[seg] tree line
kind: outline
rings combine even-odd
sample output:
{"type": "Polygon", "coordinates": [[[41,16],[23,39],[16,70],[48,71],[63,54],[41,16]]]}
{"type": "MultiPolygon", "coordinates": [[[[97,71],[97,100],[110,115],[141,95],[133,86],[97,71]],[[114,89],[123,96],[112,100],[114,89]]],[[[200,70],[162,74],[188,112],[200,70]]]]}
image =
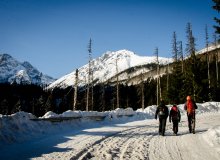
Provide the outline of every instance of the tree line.
{"type": "MultiPolygon", "coordinates": [[[[117,107],[124,108],[130,107],[135,110],[139,108],[144,108],[151,105],[155,105],[157,102],[157,79],[149,78],[148,79],[139,84],[135,85],[120,84],[118,85],[100,84],[94,85],[92,90],[88,93],[87,86],[77,88],[77,102],[74,98],[74,92],[76,88],[70,86],[64,89],[60,88],[55,88],[52,90],[48,90],[40,86],[29,84],[0,84],[0,114],[11,114],[20,111],[30,112],[37,116],[43,116],[47,111],[52,111],[58,114],[68,110],[85,110],[104,111],[116,109],[117,107]],[[93,104],[90,100],[87,106],[87,98],[88,94],[93,96],[93,104]],[[117,90],[119,91],[117,96],[117,90]],[[74,101],[76,102],[74,107],[74,101]]],[[[209,66],[210,72],[210,88],[207,76],[207,70],[208,68],[206,59],[206,55],[200,56],[190,57],[184,61],[184,70],[182,70],[182,62],[180,61],[174,62],[173,67],[173,72],[162,76],[160,76],[160,86],[161,96],[166,102],[171,104],[175,103],[177,104],[184,103],[186,95],[191,95],[195,97],[196,102],[213,101],[220,101],[220,89],[219,80],[217,80],[216,71],[216,57],[212,55],[209,66]]],[[[212,54],[213,54],[219,50],[214,50],[212,54]]],[[[219,62],[217,64],[219,67],[219,62]]]]}

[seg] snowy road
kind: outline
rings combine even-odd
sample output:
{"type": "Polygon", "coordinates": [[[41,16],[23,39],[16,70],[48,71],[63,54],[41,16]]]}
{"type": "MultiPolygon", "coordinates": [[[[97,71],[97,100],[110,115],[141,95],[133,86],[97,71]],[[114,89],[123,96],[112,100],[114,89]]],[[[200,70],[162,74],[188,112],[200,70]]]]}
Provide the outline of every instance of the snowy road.
{"type": "Polygon", "coordinates": [[[204,160],[208,159],[211,160],[220,160],[220,140],[218,135],[218,143],[213,142],[209,139],[212,134],[212,130],[207,130],[211,128],[215,128],[220,126],[220,113],[208,113],[206,114],[197,116],[196,130],[196,134],[189,134],[185,117],[184,116],[179,128],[179,136],[174,136],[172,132],[171,123],[168,122],[166,132],[164,137],[158,135],[158,121],[154,120],[149,120],[137,121],[128,123],[101,127],[82,130],[77,132],[76,131],[59,134],[32,140],[32,141],[23,143],[10,145],[0,150],[0,159],[40,159],[44,160],[55,159],[101,159],[105,160],[116,159],[148,160],[146,159],[153,160],[204,160]]]}

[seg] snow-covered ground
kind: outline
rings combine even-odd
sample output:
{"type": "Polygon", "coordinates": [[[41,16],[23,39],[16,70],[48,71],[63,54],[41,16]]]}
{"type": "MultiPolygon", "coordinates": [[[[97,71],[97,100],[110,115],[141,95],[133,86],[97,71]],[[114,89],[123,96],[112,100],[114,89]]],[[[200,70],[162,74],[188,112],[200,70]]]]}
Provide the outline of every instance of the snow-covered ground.
{"type": "Polygon", "coordinates": [[[20,112],[10,116],[0,115],[0,159],[62,159],[132,159],[146,159],[155,160],[160,159],[168,160],[172,159],[177,160],[200,160],[204,159],[214,160],[220,159],[220,102],[208,102],[198,105],[196,124],[196,134],[189,134],[188,130],[185,111],[184,113],[182,104],[178,106],[181,111],[182,119],[179,128],[179,136],[174,136],[172,132],[172,124],[167,121],[166,133],[164,137],[158,135],[158,120],[153,119],[156,106],[150,106],[143,110],[134,111],[131,109],[119,109],[112,111],[101,113],[96,112],[68,111],[59,115],[49,112],[42,117],[38,119],[30,113],[20,112]],[[56,121],[48,121],[45,119],[63,119],[61,118],[74,117],[73,119],[60,122],[56,121]],[[106,119],[96,121],[100,116],[106,119]]]}

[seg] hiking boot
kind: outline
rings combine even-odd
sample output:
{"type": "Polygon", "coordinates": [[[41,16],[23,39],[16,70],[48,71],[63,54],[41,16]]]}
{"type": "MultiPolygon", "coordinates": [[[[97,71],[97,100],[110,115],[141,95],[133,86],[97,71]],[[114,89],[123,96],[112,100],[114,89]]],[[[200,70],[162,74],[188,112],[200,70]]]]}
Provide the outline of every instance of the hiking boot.
{"type": "Polygon", "coordinates": [[[195,134],[195,130],[193,130],[193,134],[195,134]]]}

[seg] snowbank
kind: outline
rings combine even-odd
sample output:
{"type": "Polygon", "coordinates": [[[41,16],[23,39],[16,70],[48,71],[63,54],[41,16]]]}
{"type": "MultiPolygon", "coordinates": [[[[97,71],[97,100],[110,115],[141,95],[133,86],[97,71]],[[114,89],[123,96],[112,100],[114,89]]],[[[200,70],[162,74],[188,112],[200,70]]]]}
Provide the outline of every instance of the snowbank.
{"type": "Polygon", "coordinates": [[[217,148],[218,150],[218,152],[220,152],[220,148],[217,147],[220,146],[220,126],[216,126],[216,127],[211,128],[204,134],[203,135],[204,140],[211,146],[209,147],[217,148]]]}
{"type": "MultiPolygon", "coordinates": [[[[196,103],[198,107],[197,111],[196,109],[196,114],[200,114],[210,112],[219,112],[220,110],[220,102],[206,102],[204,103],[196,103]]],[[[139,116],[140,115],[146,118],[154,118],[154,117],[156,110],[157,106],[155,105],[153,105],[148,107],[143,110],[141,109],[139,109],[135,112],[137,112],[139,116]]],[[[184,109],[184,104],[180,104],[178,105],[177,105],[180,111],[181,115],[185,115],[186,113],[186,111],[184,109]]],[[[172,106],[173,105],[167,105],[170,110],[172,106]]]]}
{"type": "Polygon", "coordinates": [[[70,110],[66,111],[61,114],[57,114],[53,112],[50,111],[45,114],[44,116],[40,117],[40,119],[58,118],[73,118],[71,117],[75,118],[92,117],[98,116],[102,117],[103,115],[103,117],[108,115],[108,113],[106,112],[89,111],[88,112],[86,111],[73,111],[70,110]]]}
{"type": "Polygon", "coordinates": [[[56,118],[61,117],[59,115],[51,111],[48,112],[42,117],[39,118],[56,118]]]}
{"type": "MultiPolygon", "coordinates": [[[[88,112],[82,111],[71,111],[69,110],[61,114],[57,114],[52,112],[47,112],[43,117],[37,118],[33,115],[29,113],[21,112],[7,116],[5,115],[0,115],[0,145],[11,143],[24,141],[34,137],[51,133],[58,133],[65,130],[76,130],[84,127],[85,128],[91,127],[95,125],[100,125],[116,123],[122,123],[128,121],[133,121],[138,120],[149,119],[153,118],[156,110],[156,106],[155,105],[147,107],[143,110],[139,108],[136,112],[131,108],[123,109],[119,108],[113,111],[101,112],[92,111],[88,112]],[[41,121],[50,118],[58,118],[56,119],[63,118],[75,117],[67,121],[55,122],[45,121],[41,121]],[[100,120],[103,121],[95,121],[98,120],[93,117],[106,117],[100,120]],[[33,121],[33,119],[36,120],[38,121],[33,121]]],[[[197,114],[201,114],[209,112],[220,112],[220,102],[207,102],[202,104],[198,104],[197,114]]],[[[210,144],[215,142],[217,137],[218,144],[219,142],[220,128],[216,128],[209,131],[207,137],[211,138],[209,142],[210,144]]],[[[178,106],[180,110],[181,114],[186,114],[183,108],[185,106],[182,104],[178,106]]],[[[168,105],[169,109],[172,105],[168,105]]]]}
{"type": "Polygon", "coordinates": [[[136,114],[135,111],[131,108],[121,109],[123,108],[117,108],[116,110],[112,111],[109,112],[109,115],[113,117],[130,116],[132,116],[136,114]]]}
{"type": "Polygon", "coordinates": [[[0,118],[0,143],[5,142],[11,143],[22,138],[24,135],[26,139],[27,138],[31,136],[38,131],[38,132],[41,131],[41,125],[39,125],[30,121],[30,119],[36,118],[35,116],[29,113],[23,112],[18,112],[18,113],[7,116],[5,115],[1,115],[0,118]]]}

